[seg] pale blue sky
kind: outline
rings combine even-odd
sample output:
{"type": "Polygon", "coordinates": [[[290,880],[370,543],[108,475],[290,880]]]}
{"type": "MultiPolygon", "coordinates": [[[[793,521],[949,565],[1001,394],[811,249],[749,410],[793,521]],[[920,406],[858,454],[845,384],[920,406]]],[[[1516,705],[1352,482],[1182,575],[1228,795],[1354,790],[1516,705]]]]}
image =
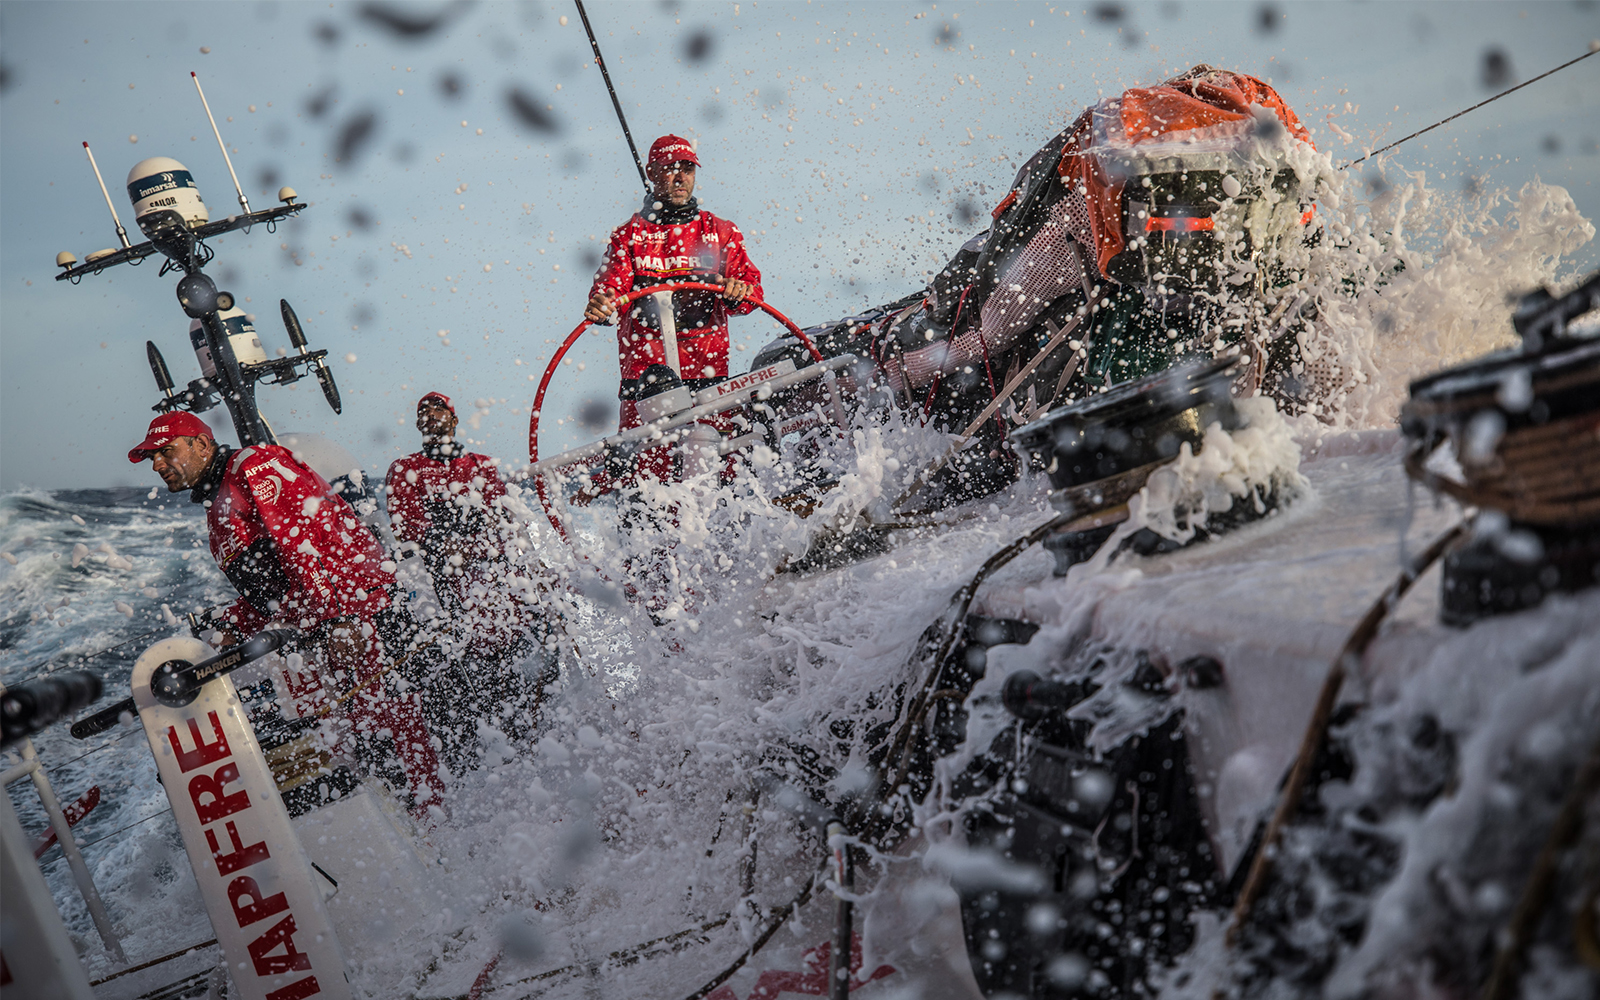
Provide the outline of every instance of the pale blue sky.
{"type": "MultiPolygon", "coordinates": [[[[262,408],[278,429],[326,432],[377,469],[416,445],[414,399],[430,388],[487,405],[465,435],[510,464],[526,462],[527,407],[550,351],[578,321],[599,242],[638,205],[638,182],[573,7],[562,3],[379,6],[418,23],[441,15],[438,29],[409,37],[355,3],[3,3],[0,15],[0,489],[155,483],[124,454],[140,437],[157,394],[144,363],[143,341],[156,340],[180,382],[198,376],[170,277],[156,278],[157,262],[116,269],[73,286],[52,281],[54,253],[115,246],[114,231],[79,142],[90,140],[126,226],[134,228],[122,181],[137,159],[171,154],[191,168],[215,217],[228,214],[235,196],[187,74],[199,71],[254,207],[269,205],[279,184],[292,184],[313,207],[277,233],[221,236],[210,273],[255,311],[268,350],[288,344],[276,315],[279,296],[295,304],[314,345],[333,351],[346,411],[335,418],[312,383],[261,391],[262,408]],[[514,90],[548,111],[553,133],[519,123],[508,95],[514,90]],[[334,162],[339,138],[364,118],[373,124],[351,162],[334,162]]],[[[1361,141],[1393,139],[1484,98],[1484,53],[1499,47],[1520,80],[1580,54],[1600,32],[1600,3],[1248,3],[1062,4],[598,3],[589,8],[638,142],[675,130],[700,142],[702,203],[743,227],[773,304],[806,325],[910,292],[977,228],[1019,164],[1095,97],[1204,61],[1270,78],[1326,147],[1345,149],[1324,123],[1328,116],[1361,141]],[[964,202],[979,209],[976,222],[951,221],[964,202]]],[[[1591,220],[1600,214],[1600,56],[1401,148],[1392,162],[1457,188],[1467,170],[1513,188],[1534,176],[1566,186],[1591,220]]],[[[617,365],[610,331],[585,338],[546,406],[547,450],[593,436],[556,423],[587,397],[613,398],[617,365]]],[[[735,321],[734,341],[758,348],[771,328],[757,317],[735,321]]]]}

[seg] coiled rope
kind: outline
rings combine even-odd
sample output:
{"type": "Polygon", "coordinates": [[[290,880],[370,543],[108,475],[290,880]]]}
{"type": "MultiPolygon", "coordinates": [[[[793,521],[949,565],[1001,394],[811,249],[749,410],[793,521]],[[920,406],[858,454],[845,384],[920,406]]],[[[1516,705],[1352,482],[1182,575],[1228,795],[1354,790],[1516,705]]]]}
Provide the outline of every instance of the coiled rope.
{"type": "Polygon", "coordinates": [[[1412,397],[1402,411],[1402,427],[1411,441],[1404,462],[1405,471],[1413,479],[1464,504],[1499,511],[1515,522],[1548,528],[1579,527],[1600,523],[1600,372],[1600,345],[1592,338],[1568,335],[1568,323],[1600,308],[1599,271],[1559,298],[1544,289],[1524,297],[1513,315],[1513,325],[1524,340],[1521,356],[1492,357],[1466,368],[1449,370],[1412,386],[1412,397]],[[1441,443],[1452,441],[1461,471],[1461,481],[1427,470],[1425,463],[1441,443]],[[1506,392],[1519,378],[1525,391],[1520,408],[1506,392]]]}
{"type": "MultiPolygon", "coordinates": [[[[1437,435],[1416,442],[1408,449],[1404,462],[1406,473],[1414,479],[1465,504],[1502,511],[1514,522],[1553,527],[1600,521],[1600,410],[1542,424],[1508,430],[1486,456],[1479,449],[1458,446],[1464,483],[1436,474],[1425,468],[1425,462],[1443,440],[1437,435]]],[[[1413,402],[1419,416],[1444,417],[1459,415],[1464,424],[1473,414],[1495,405],[1491,394],[1428,405],[1413,402]]],[[[1600,367],[1570,375],[1559,388],[1584,387],[1600,398],[1600,367]]]]}

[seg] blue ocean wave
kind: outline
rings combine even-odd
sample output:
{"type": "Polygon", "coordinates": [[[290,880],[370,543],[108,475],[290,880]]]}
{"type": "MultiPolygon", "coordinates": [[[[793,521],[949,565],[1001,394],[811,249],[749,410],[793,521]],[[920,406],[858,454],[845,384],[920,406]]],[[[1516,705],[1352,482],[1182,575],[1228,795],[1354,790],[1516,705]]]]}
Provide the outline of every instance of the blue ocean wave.
{"type": "MultiPolygon", "coordinates": [[[[9,685],[65,670],[89,670],[103,678],[103,706],[126,696],[133,662],[152,641],[187,630],[182,615],[230,599],[232,591],[208,553],[203,509],[163,490],[119,489],[20,491],[0,496],[0,680],[9,685]]],[[[62,722],[33,738],[57,795],[68,804],[98,784],[102,801],[74,830],[114,921],[127,933],[129,954],[141,954],[138,914],[154,901],[175,907],[166,912],[195,914],[194,941],[209,937],[200,901],[179,899],[194,889],[149,749],[138,727],[126,725],[84,742],[73,739],[62,722]]],[[[44,871],[71,930],[95,967],[99,941],[57,846],[42,857],[44,871]]],[[[25,829],[42,835],[48,821],[29,781],[8,788],[25,829]]]]}

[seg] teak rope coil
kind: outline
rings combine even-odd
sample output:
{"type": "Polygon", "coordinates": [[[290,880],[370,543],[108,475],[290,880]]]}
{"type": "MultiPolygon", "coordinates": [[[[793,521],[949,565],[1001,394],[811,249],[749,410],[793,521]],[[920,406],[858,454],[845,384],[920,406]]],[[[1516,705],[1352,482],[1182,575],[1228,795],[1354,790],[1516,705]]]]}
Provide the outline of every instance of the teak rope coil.
{"type": "MultiPolygon", "coordinates": [[[[1545,423],[1508,429],[1495,444],[1491,454],[1477,461],[1467,442],[1456,442],[1464,483],[1430,472],[1423,465],[1445,436],[1439,433],[1415,442],[1405,455],[1405,470],[1410,477],[1463,503],[1504,512],[1514,522],[1551,527],[1573,526],[1600,522],[1600,409],[1545,423]]],[[[1495,408],[1495,400],[1487,393],[1444,402],[1412,403],[1415,413],[1431,419],[1456,418],[1463,426],[1474,414],[1495,408]]],[[[1588,388],[1600,400],[1600,370],[1592,368],[1566,376],[1557,384],[1539,387],[1542,391],[1588,388]]]]}

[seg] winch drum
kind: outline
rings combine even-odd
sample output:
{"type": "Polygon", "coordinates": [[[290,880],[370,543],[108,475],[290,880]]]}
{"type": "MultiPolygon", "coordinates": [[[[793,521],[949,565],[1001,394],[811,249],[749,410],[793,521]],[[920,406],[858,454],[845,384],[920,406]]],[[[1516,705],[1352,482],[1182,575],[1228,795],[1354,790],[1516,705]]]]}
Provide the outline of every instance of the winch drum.
{"type": "Polygon", "coordinates": [[[1479,519],[1482,528],[1443,558],[1440,621],[1463,627],[1484,617],[1533,608],[1551,594],[1581,590],[1600,582],[1600,338],[1568,335],[1568,323],[1600,305],[1600,273],[1558,299],[1541,290],[1525,298],[1512,319],[1524,344],[1415,380],[1401,415],[1401,430],[1411,441],[1406,470],[1413,478],[1466,504],[1504,515],[1503,527],[1479,519]],[[1425,468],[1426,460],[1441,443],[1451,444],[1464,481],[1439,476],[1425,468]]]}

